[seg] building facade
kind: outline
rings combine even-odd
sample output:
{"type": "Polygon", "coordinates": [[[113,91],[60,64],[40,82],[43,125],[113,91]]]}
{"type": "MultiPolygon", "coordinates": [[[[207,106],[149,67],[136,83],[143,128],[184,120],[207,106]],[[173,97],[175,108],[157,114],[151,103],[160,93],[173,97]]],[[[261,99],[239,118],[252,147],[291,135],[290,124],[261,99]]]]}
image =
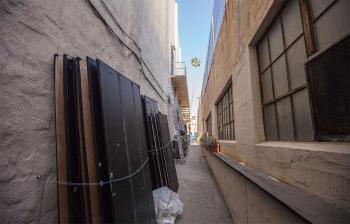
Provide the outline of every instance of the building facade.
{"type": "MultiPolygon", "coordinates": [[[[141,93],[155,99],[161,112],[168,115],[169,127],[174,127],[174,123],[182,123],[181,108],[189,103],[185,76],[181,78],[182,83],[180,87],[174,85],[172,69],[174,62],[179,62],[179,56],[172,58],[174,49],[180,52],[177,27],[177,4],[175,0],[165,1],[150,0],[144,1],[129,0],[125,1],[109,1],[97,0],[71,1],[67,0],[61,1],[0,1],[0,54],[1,69],[0,120],[0,155],[2,159],[0,166],[0,215],[2,223],[57,223],[57,190],[55,184],[45,184],[36,178],[39,175],[52,180],[56,179],[55,111],[54,84],[54,54],[64,54],[85,59],[86,56],[100,59],[140,86],[141,93]]],[[[170,132],[173,137],[179,129],[171,129],[170,132]]]]}
{"type": "Polygon", "coordinates": [[[220,146],[221,153],[206,152],[206,158],[222,192],[235,223],[285,223],[327,221],[334,222],[350,215],[350,195],[347,190],[350,186],[350,148],[349,139],[350,133],[349,82],[349,44],[350,22],[347,13],[350,9],[350,2],[345,0],[329,0],[325,1],[311,0],[263,0],[259,1],[247,0],[216,0],[213,12],[213,20],[208,49],[207,61],[198,113],[198,128],[200,133],[210,133],[217,141],[220,146]],[[225,4],[222,19],[218,17],[215,7],[225,4]],[[215,21],[221,21],[218,33],[216,37],[215,21]],[[302,202],[309,199],[307,206],[302,202]]]}

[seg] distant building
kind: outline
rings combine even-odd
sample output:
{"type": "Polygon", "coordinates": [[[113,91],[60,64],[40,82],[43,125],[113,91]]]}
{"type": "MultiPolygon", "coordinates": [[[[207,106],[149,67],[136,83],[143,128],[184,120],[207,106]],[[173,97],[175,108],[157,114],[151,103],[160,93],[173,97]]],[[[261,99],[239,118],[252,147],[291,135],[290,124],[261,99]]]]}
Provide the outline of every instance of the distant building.
{"type": "Polygon", "coordinates": [[[54,82],[54,54],[66,54],[83,59],[87,56],[100,59],[136,83],[140,85],[141,93],[150,97],[158,102],[159,110],[168,116],[171,137],[178,133],[188,119],[185,109],[189,107],[185,70],[178,69],[179,62],[181,62],[177,15],[177,4],[175,0],[161,1],[157,0],[145,1],[68,1],[41,0],[37,1],[1,1],[0,6],[1,15],[0,50],[1,77],[0,112],[1,121],[0,138],[0,153],[2,160],[0,164],[0,211],[1,223],[57,223],[57,193],[55,184],[43,186],[43,182],[36,179],[37,174],[54,180],[56,176],[55,113],[54,82]]]}
{"type": "Polygon", "coordinates": [[[192,137],[196,137],[197,133],[197,118],[196,116],[192,116],[191,119],[190,123],[189,124],[189,133],[190,133],[192,137]]]}
{"type": "Polygon", "coordinates": [[[292,223],[309,221],[316,224],[321,220],[330,223],[341,223],[349,217],[350,209],[350,142],[350,80],[349,76],[350,28],[349,12],[350,8],[350,1],[291,0],[287,1],[273,0],[248,1],[244,0],[215,0],[209,41],[207,58],[198,115],[198,128],[200,133],[211,133],[220,145],[221,153],[207,153],[206,158],[217,181],[234,221],[238,223],[292,223]]]}

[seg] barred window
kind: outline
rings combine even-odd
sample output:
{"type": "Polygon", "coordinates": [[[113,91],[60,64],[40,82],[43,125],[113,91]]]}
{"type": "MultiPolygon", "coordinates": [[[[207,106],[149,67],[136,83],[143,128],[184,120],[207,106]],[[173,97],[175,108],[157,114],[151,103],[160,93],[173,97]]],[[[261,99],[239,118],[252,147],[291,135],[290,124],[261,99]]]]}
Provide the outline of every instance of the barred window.
{"type": "Polygon", "coordinates": [[[315,139],[319,141],[341,141],[350,142],[350,47],[350,21],[349,16],[350,4],[350,0],[328,0],[324,1],[314,0],[309,0],[312,14],[311,21],[316,36],[315,43],[319,50],[318,54],[310,58],[307,62],[305,67],[307,74],[308,85],[312,109],[315,135],[315,139]]]}
{"type": "Polygon", "coordinates": [[[230,86],[225,92],[222,97],[217,104],[217,112],[218,136],[220,140],[233,140],[235,139],[234,126],[234,120],[233,103],[232,86],[230,86]]]}
{"type": "Polygon", "coordinates": [[[298,0],[291,0],[276,19],[257,45],[263,109],[265,132],[267,140],[289,140],[312,141],[314,137],[310,107],[304,68],[304,64],[307,58],[302,21],[298,0]]]}
{"type": "MultiPolygon", "coordinates": [[[[264,35],[257,44],[257,49],[263,113],[265,133],[267,140],[289,140],[304,141],[323,140],[318,137],[319,130],[319,126],[314,124],[317,113],[322,111],[315,107],[314,100],[331,104],[332,99],[325,97],[316,99],[315,93],[311,99],[313,99],[310,105],[309,98],[309,92],[320,90],[321,87],[312,87],[314,83],[306,83],[311,81],[312,77],[305,72],[305,64],[314,53],[324,50],[332,43],[350,31],[350,21],[348,18],[348,12],[350,9],[350,1],[346,0],[291,0],[286,2],[284,8],[275,19],[264,35]]],[[[335,83],[334,79],[328,79],[327,82],[335,83]]],[[[339,96],[342,100],[346,99],[345,95],[339,96]]],[[[330,110],[336,111],[339,109],[331,107],[330,110]]],[[[327,73],[324,69],[320,73],[327,73]]],[[[343,85],[338,83],[339,88],[343,85]]],[[[333,69],[332,72],[338,72],[333,69]]],[[[340,74],[334,74],[333,77],[340,74]]],[[[335,122],[328,119],[329,122],[335,122]]]]}

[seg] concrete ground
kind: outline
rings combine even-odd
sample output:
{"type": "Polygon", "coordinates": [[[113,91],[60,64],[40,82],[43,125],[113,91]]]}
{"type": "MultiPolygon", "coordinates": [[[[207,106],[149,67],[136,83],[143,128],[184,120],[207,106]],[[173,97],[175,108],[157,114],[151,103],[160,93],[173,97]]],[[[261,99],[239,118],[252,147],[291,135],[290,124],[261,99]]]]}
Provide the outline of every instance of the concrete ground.
{"type": "Polygon", "coordinates": [[[182,165],[178,164],[176,165],[177,173],[179,180],[179,193],[181,201],[184,203],[184,211],[182,216],[177,218],[176,224],[231,224],[232,220],[228,210],[225,205],[220,191],[202,153],[200,146],[196,145],[191,145],[186,163],[182,165]]]}

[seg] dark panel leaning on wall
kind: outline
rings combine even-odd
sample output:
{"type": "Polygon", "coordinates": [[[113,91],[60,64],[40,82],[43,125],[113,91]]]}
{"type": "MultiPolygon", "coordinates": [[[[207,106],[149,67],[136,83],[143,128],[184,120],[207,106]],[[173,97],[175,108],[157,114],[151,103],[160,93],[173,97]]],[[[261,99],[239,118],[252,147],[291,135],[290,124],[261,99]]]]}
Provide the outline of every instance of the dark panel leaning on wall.
{"type": "Polygon", "coordinates": [[[55,56],[56,113],[58,182],[89,183],[91,184],[59,184],[58,188],[59,218],[59,223],[155,223],[155,215],[148,161],[144,129],[139,127],[144,125],[142,117],[142,113],[139,86],[128,79],[101,61],[87,58],[86,62],[78,58],[55,56]]]}
{"type": "MultiPolygon", "coordinates": [[[[55,55],[55,77],[56,107],[56,123],[57,155],[57,173],[59,182],[64,182],[79,183],[88,181],[87,177],[84,172],[85,167],[84,145],[82,139],[82,129],[81,122],[79,88],[77,74],[79,71],[78,61],[66,55],[61,56],[55,55]]],[[[77,223],[90,222],[90,215],[88,189],[82,186],[76,186],[65,184],[58,184],[59,222],[64,223],[64,222],[77,223]]]]}
{"type": "MultiPolygon", "coordinates": [[[[128,175],[139,168],[147,159],[147,152],[144,146],[145,138],[144,134],[140,133],[143,122],[137,118],[141,114],[140,105],[136,105],[136,98],[140,98],[139,86],[117,72],[99,60],[97,60],[98,79],[101,104],[104,139],[106,144],[105,148],[108,160],[109,172],[111,175],[111,179],[116,178],[120,178],[128,175]]],[[[114,211],[113,218],[114,222],[151,223],[155,222],[153,200],[149,173],[145,170],[149,169],[147,164],[141,172],[133,177],[124,181],[115,182],[111,184],[112,205],[114,211]],[[145,203],[146,206],[141,206],[140,203],[145,203]]]]}
{"type": "MultiPolygon", "coordinates": [[[[82,162],[85,162],[82,171],[85,171],[85,177],[84,182],[92,182],[96,183],[97,181],[96,165],[97,163],[95,152],[96,150],[94,142],[93,131],[93,125],[92,121],[93,116],[91,108],[91,95],[89,85],[89,78],[87,70],[87,64],[84,60],[76,59],[77,67],[76,78],[77,78],[79,102],[79,113],[81,117],[81,121],[80,126],[82,131],[81,136],[81,141],[84,146],[82,151],[82,155],[85,154],[83,158],[86,158],[86,160],[82,159],[82,162]]],[[[84,196],[90,201],[91,211],[91,223],[101,223],[100,207],[98,195],[98,190],[97,186],[90,185],[85,192],[90,194],[84,196]]]]}
{"type": "Polygon", "coordinates": [[[143,108],[145,125],[146,129],[148,150],[148,154],[151,162],[150,166],[151,170],[152,186],[154,190],[163,186],[166,186],[176,192],[178,189],[178,182],[175,165],[172,154],[171,149],[169,129],[165,115],[161,115],[158,110],[158,106],[156,101],[146,96],[142,96],[143,108]]]}
{"type": "Polygon", "coordinates": [[[149,97],[143,96],[142,97],[142,102],[144,117],[145,126],[147,139],[148,153],[149,157],[151,161],[150,165],[151,173],[152,185],[152,189],[156,189],[162,186],[166,186],[166,181],[164,175],[163,177],[163,172],[162,167],[160,162],[161,158],[160,151],[158,150],[159,146],[156,130],[155,126],[154,115],[152,111],[153,104],[151,99],[149,97]]]}
{"type": "Polygon", "coordinates": [[[163,144],[165,148],[164,150],[166,157],[166,163],[168,164],[169,182],[169,188],[175,192],[177,192],[179,187],[175,165],[173,154],[171,149],[172,145],[170,141],[171,141],[168,124],[167,117],[166,115],[159,113],[159,120],[161,132],[161,136],[163,144]]]}
{"type": "MultiPolygon", "coordinates": [[[[102,120],[101,103],[100,101],[97,68],[96,61],[88,57],[86,59],[88,76],[89,86],[89,96],[91,104],[90,105],[90,109],[92,116],[93,136],[93,140],[95,149],[95,155],[97,164],[95,164],[96,169],[97,181],[105,180],[109,180],[109,171],[108,164],[104,161],[107,161],[106,154],[104,153],[105,145],[103,131],[102,120]]],[[[110,190],[108,185],[104,185],[98,188],[101,216],[102,221],[110,221],[111,223],[112,209],[111,200],[109,200],[110,196],[110,190]]]]}

